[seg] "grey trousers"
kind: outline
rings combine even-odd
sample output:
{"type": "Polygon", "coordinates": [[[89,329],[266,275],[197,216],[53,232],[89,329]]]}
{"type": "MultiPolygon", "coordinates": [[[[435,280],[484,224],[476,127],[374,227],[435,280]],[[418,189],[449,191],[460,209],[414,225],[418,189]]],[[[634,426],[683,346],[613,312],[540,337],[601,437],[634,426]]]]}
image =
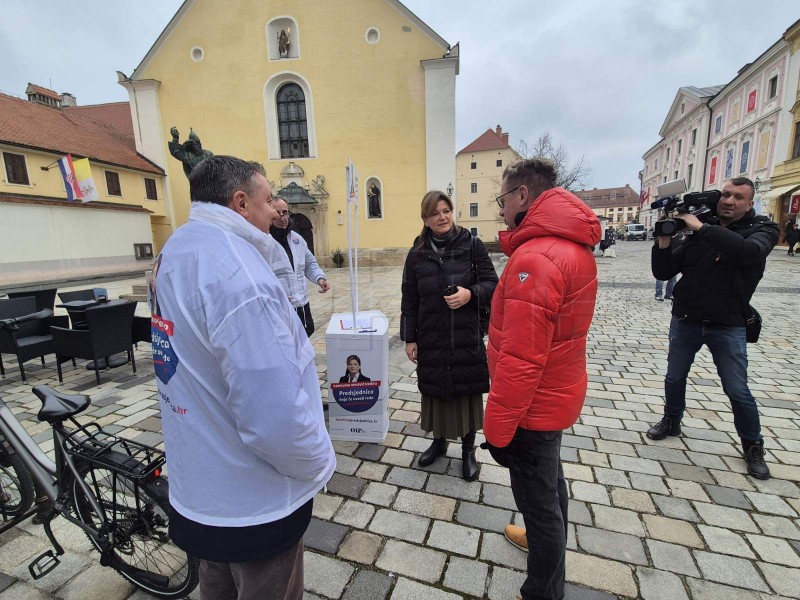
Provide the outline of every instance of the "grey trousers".
{"type": "Polygon", "coordinates": [[[303,592],[303,543],[302,538],[296,545],[282,554],[266,559],[241,563],[220,563],[204,560],[200,561],[200,600],[302,600],[303,592]]]}

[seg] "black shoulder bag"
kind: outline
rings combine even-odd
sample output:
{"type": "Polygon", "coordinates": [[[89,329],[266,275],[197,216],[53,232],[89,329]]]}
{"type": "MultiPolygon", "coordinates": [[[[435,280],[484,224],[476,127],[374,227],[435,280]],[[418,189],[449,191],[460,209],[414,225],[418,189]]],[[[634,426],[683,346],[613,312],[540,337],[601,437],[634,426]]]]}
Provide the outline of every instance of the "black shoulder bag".
{"type": "MultiPolygon", "coordinates": [[[[488,334],[490,317],[490,306],[480,303],[480,295],[478,295],[479,316],[480,322],[479,328],[481,336],[484,337],[488,334]]],[[[471,258],[471,266],[473,277],[473,281],[474,285],[479,285],[480,283],[479,273],[475,259],[476,252],[475,251],[476,239],[473,235],[471,239],[471,248],[470,252],[471,258]]]]}

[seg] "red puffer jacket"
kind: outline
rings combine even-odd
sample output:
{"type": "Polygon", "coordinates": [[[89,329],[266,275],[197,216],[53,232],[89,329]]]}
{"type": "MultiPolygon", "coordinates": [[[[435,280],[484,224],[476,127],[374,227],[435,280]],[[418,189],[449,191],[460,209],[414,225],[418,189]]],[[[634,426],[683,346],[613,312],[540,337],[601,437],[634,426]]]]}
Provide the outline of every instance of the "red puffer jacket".
{"type": "Polygon", "coordinates": [[[517,229],[500,233],[500,246],[510,258],[493,296],[489,334],[488,358],[491,384],[484,421],[485,438],[494,446],[505,447],[511,442],[517,428],[541,431],[552,431],[568,428],[577,420],[584,402],[587,385],[586,362],[586,337],[594,312],[597,288],[597,269],[591,247],[601,240],[600,222],[586,204],[565,189],[555,188],[543,193],[535,200],[517,229]]]}

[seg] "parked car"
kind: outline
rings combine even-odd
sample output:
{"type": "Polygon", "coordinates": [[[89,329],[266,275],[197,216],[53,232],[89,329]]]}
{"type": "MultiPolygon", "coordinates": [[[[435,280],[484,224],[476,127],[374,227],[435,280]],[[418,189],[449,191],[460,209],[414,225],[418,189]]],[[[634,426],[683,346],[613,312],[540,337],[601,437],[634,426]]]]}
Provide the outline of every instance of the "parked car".
{"type": "Polygon", "coordinates": [[[632,240],[638,240],[647,241],[647,231],[643,225],[634,223],[626,225],[626,232],[625,239],[629,241],[632,240]]]}

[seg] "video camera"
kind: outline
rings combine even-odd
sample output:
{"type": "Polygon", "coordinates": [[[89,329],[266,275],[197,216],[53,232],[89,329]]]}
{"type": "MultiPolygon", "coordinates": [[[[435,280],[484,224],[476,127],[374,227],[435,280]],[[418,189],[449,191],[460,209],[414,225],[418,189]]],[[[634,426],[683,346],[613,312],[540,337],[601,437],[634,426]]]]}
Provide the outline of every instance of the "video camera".
{"type": "Polygon", "coordinates": [[[677,215],[690,214],[696,217],[702,222],[711,216],[715,216],[717,204],[721,196],[721,192],[717,190],[684,194],[686,187],[684,179],[678,179],[658,186],[659,199],[651,204],[651,209],[655,210],[662,209],[669,218],[656,221],[654,227],[654,236],[671,236],[681,229],[685,227],[685,222],[677,215]],[[670,213],[675,213],[674,218],[670,213]]]}

